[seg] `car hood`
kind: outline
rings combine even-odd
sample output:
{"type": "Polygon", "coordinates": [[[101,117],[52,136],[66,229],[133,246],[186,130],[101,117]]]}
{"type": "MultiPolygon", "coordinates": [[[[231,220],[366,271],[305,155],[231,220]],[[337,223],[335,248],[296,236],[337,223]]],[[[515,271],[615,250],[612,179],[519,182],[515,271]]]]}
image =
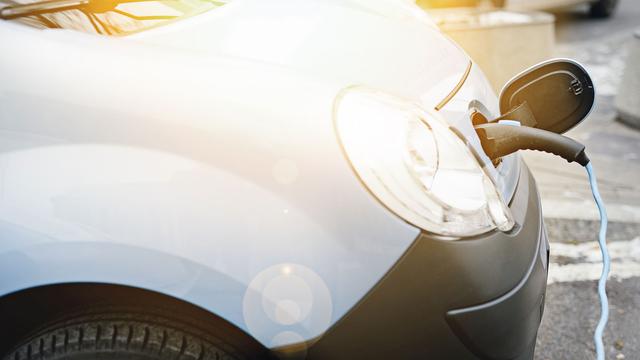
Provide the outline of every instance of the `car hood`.
{"type": "MultiPolygon", "coordinates": [[[[464,51],[442,34],[425,12],[410,1],[398,0],[236,0],[217,9],[161,27],[131,35],[128,39],[189,52],[201,57],[222,57],[269,65],[296,72],[304,77],[325,79],[341,87],[364,85],[416,102],[427,108],[433,108],[453,91],[471,65],[471,61],[464,51]]],[[[450,123],[463,133],[480,154],[484,153],[469,118],[471,109],[481,107],[487,117],[498,117],[499,111],[496,96],[479,68],[474,65],[467,80],[452,100],[440,111],[450,123]]],[[[498,170],[488,169],[506,200],[511,199],[517,178],[517,161],[513,159],[504,162],[498,170]]],[[[249,97],[250,102],[260,101],[249,97]]]]}
{"type": "MultiPolygon", "coordinates": [[[[130,38],[167,47],[171,47],[198,53],[204,56],[220,55],[257,61],[306,72],[314,76],[341,80],[346,84],[369,85],[407,98],[417,98],[451,76],[457,81],[466,68],[469,61],[466,55],[443,37],[420,9],[398,0],[365,2],[361,1],[237,0],[215,10],[174,23],[130,36],[130,38]]],[[[432,98],[438,102],[450,89],[445,86],[439,95],[432,98]]]]}

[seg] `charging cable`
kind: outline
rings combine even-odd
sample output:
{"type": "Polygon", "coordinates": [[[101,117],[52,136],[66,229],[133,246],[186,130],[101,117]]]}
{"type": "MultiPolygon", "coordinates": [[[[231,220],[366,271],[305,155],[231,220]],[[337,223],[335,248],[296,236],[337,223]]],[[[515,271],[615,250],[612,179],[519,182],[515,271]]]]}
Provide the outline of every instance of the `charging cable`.
{"type": "Polygon", "coordinates": [[[610,268],[610,259],[607,248],[606,239],[606,234],[608,221],[606,211],[598,189],[596,175],[590,162],[585,166],[587,171],[593,196],[598,207],[600,218],[600,227],[598,239],[603,261],[603,269],[598,284],[598,292],[600,300],[601,310],[601,315],[594,334],[594,341],[596,346],[597,360],[605,360],[603,340],[602,340],[604,329],[608,320],[609,311],[608,302],[606,291],[606,284],[610,268]]]}
{"type": "Polygon", "coordinates": [[[591,163],[585,152],[585,146],[570,138],[556,133],[536,128],[521,126],[519,122],[502,120],[498,123],[490,123],[479,125],[475,127],[485,153],[493,160],[520,150],[538,150],[560,156],[569,162],[576,162],[585,167],[588,174],[591,190],[600,214],[600,226],[598,241],[602,255],[603,265],[601,276],[598,283],[598,291],[601,308],[600,318],[594,334],[594,339],[596,350],[597,360],[605,360],[604,347],[602,337],[608,319],[609,311],[608,301],[606,293],[606,284],[610,268],[610,259],[607,248],[606,239],[607,224],[608,222],[605,208],[599,192],[595,173],[591,163]]]}

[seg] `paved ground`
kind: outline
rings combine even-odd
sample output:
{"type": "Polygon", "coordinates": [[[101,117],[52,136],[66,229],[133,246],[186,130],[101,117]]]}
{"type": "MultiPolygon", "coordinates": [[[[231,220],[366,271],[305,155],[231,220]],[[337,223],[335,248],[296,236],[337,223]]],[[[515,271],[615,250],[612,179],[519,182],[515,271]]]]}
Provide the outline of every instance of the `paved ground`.
{"type": "MultiPolygon", "coordinates": [[[[613,263],[608,290],[611,306],[611,315],[605,338],[608,359],[640,359],[640,133],[615,121],[614,99],[626,57],[625,45],[631,38],[632,31],[640,26],[640,0],[621,0],[619,11],[612,20],[591,20],[578,9],[557,14],[557,55],[574,58],[582,62],[592,74],[598,93],[595,110],[585,122],[568,133],[585,144],[597,172],[601,191],[612,219],[608,235],[613,263]]],[[[593,203],[584,171],[580,166],[568,166],[563,160],[530,151],[524,155],[539,183],[551,245],[551,266],[546,308],[539,334],[536,360],[553,359],[594,359],[593,332],[600,312],[595,284],[600,271],[599,253],[595,239],[597,228],[597,211],[593,203]]]]}

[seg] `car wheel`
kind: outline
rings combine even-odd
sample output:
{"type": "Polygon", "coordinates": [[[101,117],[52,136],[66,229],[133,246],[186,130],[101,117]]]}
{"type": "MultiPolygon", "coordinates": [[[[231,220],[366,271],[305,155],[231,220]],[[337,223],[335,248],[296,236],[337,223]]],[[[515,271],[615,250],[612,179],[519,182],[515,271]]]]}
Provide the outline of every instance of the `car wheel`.
{"type": "Polygon", "coordinates": [[[618,0],[598,0],[591,5],[590,10],[590,16],[598,18],[603,18],[610,17],[614,12],[618,2],[618,0]]]}
{"type": "Polygon", "coordinates": [[[259,357],[246,353],[229,342],[204,333],[186,324],[154,315],[138,313],[102,313],[68,317],[29,336],[16,348],[4,357],[4,360],[25,360],[29,359],[52,360],[92,360],[96,359],[111,360],[154,360],[169,359],[173,360],[254,359],[259,357]]]}

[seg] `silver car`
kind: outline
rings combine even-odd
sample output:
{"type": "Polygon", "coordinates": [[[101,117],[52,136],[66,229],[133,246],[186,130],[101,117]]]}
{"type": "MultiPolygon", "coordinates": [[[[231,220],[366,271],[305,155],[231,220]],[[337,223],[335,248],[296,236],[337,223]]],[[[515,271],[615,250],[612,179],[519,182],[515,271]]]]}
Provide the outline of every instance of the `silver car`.
{"type": "Polygon", "coordinates": [[[162,0],[158,1],[54,0],[23,4],[0,0],[0,303],[0,355],[7,360],[38,359],[246,359],[280,357],[317,359],[432,358],[467,359],[531,359],[544,304],[548,250],[535,180],[517,155],[488,159],[473,126],[500,116],[498,98],[477,65],[438,30],[426,13],[411,2],[384,0],[162,0]]]}

